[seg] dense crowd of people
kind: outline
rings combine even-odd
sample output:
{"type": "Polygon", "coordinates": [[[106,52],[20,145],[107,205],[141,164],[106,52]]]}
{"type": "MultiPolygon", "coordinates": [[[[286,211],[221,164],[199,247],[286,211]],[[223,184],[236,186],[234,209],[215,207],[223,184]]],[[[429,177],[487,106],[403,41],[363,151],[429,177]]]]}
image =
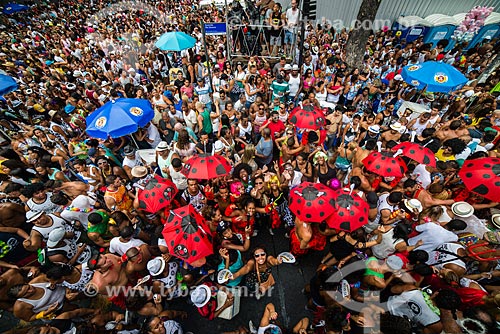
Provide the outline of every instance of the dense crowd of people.
{"type": "Polygon", "coordinates": [[[260,320],[226,333],[383,333],[498,333],[500,270],[496,248],[500,240],[500,160],[491,160],[482,188],[468,188],[458,173],[479,158],[500,158],[500,112],[493,89],[500,79],[499,72],[493,72],[484,82],[477,79],[498,53],[498,41],[489,39],[468,50],[460,43],[449,50],[447,41],[426,45],[421,37],[411,43],[389,30],[373,32],[367,43],[362,68],[349,68],[345,62],[348,31],[310,22],[306,24],[300,65],[298,0],[292,0],[287,8],[269,0],[234,2],[228,10],[228,18],[240,18],[241,27],[232,31],[230,44],[223,36],[207,36],[207,51],[203,45],[200,22],[224,22],[224,9],[190,0],[125,3],[67,0],[33,4],[28,11],[0,17],[0,67],[17,81],[19,88],[0,99],[0,139],[0,308],[20,320],[13,333],[182,333],[182,327],[196,311],[207,320],[234,318],[236,305],[267,297],[276,284],[276,267],[295,258],[297,267],[308,253],[319,266],[304,289],[310,314],[287,330],[282,324],[280,310],[268,302],[260,320]],[[155,111],[153,119],[135,132],[118,138],[97,139],[86,134],[86,118],[105,104],[119,98],[148,99],[155,111]],[[294,193],[314,201],[299,190],[304,182],[347,193],[349,200],[359,197],[367,209],[356,228],[354,218],[335,227],[322,215],[330,209],[325,201],[306,217],[290,203],[294,193]],[[467,84],[446,94],[421,91],[404,81],[401,72],[404,66],[421,64],[427,61],[438,61],[452,65],[467,77],[467,84]],[[189,250],[173,243],[162,231],[187,204],[195,211],[181,215],[179,233],[187,233],[195,217],[205,220],[211,254],[188,262],[200,249],[189,250]],[[193,156],[226,158],[232,168],[222,176],[199,179],[185,173],[193,156]],[[176,30],[185,32],[198,39],[194,47],[180,52],[163,52],[153,45],[162,33],[176,30]],[[173,185],[168,205],[157,211],[148,210],[139,195],[167,179],[173,185]],[[386,176],[369,167],[366,159],[378,158],[403,164],[401,176],[386,176]],[[290,240],[289,255],[272,254],[258,241],[265,234],[290,240]],[[426,162],[413,160],[394,148],[405,143],[428,149],[432,155],[426,162]],[[297,111],[319,115],[318,126],[298,126],[297,111]],[[335,283],[328,280],[351,265],[356,266],[335,283]],[[227,47],[233,52],[249,52],[249,57],[230,59],[227,47]],[[263,36],[249,23],[271,26],[263,36]],[[172,310],[176,303],[185,303],[191,312],[172,310]],[[258,48],[247,49],[251,38],[258,48]],[[217,276],[228,273],[222,284],[217,276]],[[483,189],[493,179],[495,186],[483,189]]]}

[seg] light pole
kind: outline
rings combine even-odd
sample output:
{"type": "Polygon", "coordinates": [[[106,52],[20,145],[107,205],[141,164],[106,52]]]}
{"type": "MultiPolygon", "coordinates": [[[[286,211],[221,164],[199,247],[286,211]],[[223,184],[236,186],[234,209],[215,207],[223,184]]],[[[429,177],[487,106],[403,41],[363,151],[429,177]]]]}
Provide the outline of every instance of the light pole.
{"type": "Polygon", "coordinates": [[[229,31],[228,12],[228,7],[227,0],[225,0],[225,9],[224,7],[225,13],[226,31],[226,38],[227,58],[232,66],[231,50],[230,45],[230,36],[229,31]]]}

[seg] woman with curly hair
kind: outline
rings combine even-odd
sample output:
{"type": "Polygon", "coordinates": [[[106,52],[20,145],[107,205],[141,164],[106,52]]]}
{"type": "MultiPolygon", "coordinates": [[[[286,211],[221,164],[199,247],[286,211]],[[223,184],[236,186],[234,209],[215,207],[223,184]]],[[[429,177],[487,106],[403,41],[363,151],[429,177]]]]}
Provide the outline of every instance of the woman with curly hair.
{"type": "Polygon", "coordinates": [[[240,163],[234,167],[232,177],[233,175],[233,178],[241,181],[245,187],[245,191],[248,191],[249,186],[252,186],[252,182],[251,177],[252,173],[252,169],[248,164],[244,163],[240,163]]]}
{"type": "Polygon", "coordinates": [[[195,144],[191,142],[190,143],[190,138],[188,132],[184,129],[179,131],[178,139],[174,146],[174,150],[180,157],[183,162],[185,162],[194,155],[196,151],[195,144]]]}
{"type": "Polygon", "coordinates": [[[466,142],[458,138],[453,138],[447,140],[443,142],[442,146],[435,155],[439,161],[444,161],[457,160],[456,155],[461,154],[467,147],[466,142]]]}
{"type": "Polygon", "coordinates": [[[231,229],[235,234],[239,234],[244,236],[248,231],[250,235],[255,236],[257,235],[257,230],[255,230],[256,218],[255,214],[258,212],[263,213],[265,209],[261,208],[257,208],[256,204],[254,199],[247,195],[245,195],[238,201],[232,204],[227,207],[224,213],[223,220],[226,221],[231,222],[231,229]],[[248,225],[249,229],[245,229],[248,225]]]}

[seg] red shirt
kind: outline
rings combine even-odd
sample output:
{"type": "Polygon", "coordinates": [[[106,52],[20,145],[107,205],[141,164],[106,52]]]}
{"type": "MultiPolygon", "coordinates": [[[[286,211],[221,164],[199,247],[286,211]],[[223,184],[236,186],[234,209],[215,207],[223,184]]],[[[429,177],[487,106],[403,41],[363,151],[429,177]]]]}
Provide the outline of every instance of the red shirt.
{"type": "Polygon", "coordinates": [[[275,138],[276,140],[275,136],[276,134],[280,134],[284,132],[285,130],[285,126],[281,120],[279,120],[276,122],[274,122],[270,119],[263,123],[265,124],[262,125],[266,125],[267,123],[267,127],[271,130],[271,136],[274,142],[275,138]]]}

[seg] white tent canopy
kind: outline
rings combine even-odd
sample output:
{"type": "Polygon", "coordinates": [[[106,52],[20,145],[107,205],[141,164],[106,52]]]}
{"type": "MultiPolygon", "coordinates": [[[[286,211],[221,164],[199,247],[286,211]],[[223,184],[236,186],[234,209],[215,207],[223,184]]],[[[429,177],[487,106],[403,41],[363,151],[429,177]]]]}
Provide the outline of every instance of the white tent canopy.
{"type": "Polygon", "coordinates": [[[433,24],[429,22],[422,18],[418,16],[400,16],[397,21],[400,25],[402,25],[406,27],[421,26],[425,26],[429,27],[433,24]]]}
{"type": "Polygon", "coordinates": [[[454,17],[442,14],[433,14],[426,17],[425,20],[429,22],[434,26],[449,25],[458,25],[460,22],[457,21],[454,17]]]}
{"type": "MultiPolygon", "coordinates": [[[[400,24],[406,27],[419,26],[425,26],[430,27],[446,25],[454,25],[458,26],[465,19],[466,13],[461,13],[451,16],[440,14],[433,14],[423,18],[416,16],[400,16],[397,21],[400,24]]],[[[500,13],[496,12],[492,12],[485,21],[485,25],[500,23],[500,13]]]]}
{"type": "Polygon", "coordinates": [[[498,23],[500,22],[500,13],[494,12],[492,12],[489,17],[485,19],[485,25],[493,24],[498,23]]]}

